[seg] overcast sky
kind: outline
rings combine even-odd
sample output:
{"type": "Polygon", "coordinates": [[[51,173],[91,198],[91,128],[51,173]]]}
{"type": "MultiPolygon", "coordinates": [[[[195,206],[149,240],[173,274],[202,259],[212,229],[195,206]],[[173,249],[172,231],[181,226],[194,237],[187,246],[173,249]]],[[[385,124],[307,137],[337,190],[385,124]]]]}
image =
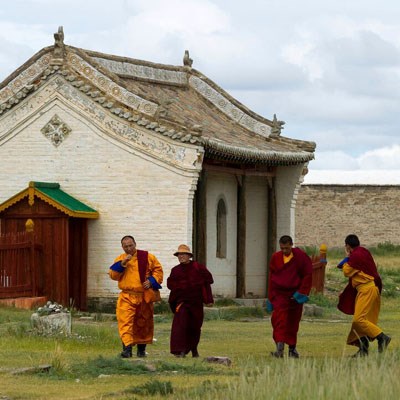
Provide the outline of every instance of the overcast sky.
{"type": "Polygon", "coordinates": [[[269,119],[275,115],[286,122],[282,136],[317,142],[316,159],[310,163],[306,183],[400,183],[400,0],[122,0],[13,0],[0,2],[0,82],[39,50],[54,43],[53,34],[63,25],[66,44],[100,52],[173,65],[181,65],[185,49],[189,49],[194,68],[200,71],[253,111],[269,119]]]}

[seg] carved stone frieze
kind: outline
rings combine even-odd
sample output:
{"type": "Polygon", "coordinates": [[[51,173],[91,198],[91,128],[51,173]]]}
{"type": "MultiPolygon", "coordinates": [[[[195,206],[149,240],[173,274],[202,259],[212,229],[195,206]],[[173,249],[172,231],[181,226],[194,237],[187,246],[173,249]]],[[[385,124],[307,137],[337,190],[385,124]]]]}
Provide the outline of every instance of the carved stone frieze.
{"type": "Polygon", "coordinates": [[[41,130],[44,136],[50,140],[55,147],[58,147],[72,131],[70,127],[64,122],[59,118],[56,113],[51,119],[41,130]]]}
{"type": "Polygon", "coordinates": [[[75,70],[81,74],[93,84],[101,90],[111,95],[115,99],[125,105],[141,112],[145,114],[153,116],[156,113],[158,105],[157,104],[144,99],[130,92],[116,83],[93,67],[76,54],[68,53],[67,58],[70,64],[75,70]]]}
{"type": "Polygon", "coordinates": [[[49,67],[49,63],[51,59],[50,54],[45,54],[34,63],[25,70],[23,71],[6,86],[0,90],[0,104],[8,101],[12,97],[19,92],[26,86],[31,84],[31,82],[39,76],[49,67]]]}
{"type": "Polygon", "coordinates": [[[129,76],[149,80],[164,82],[174,84],[183,85],[187,85],[187,77],[185,72],[168,70],[159,68],[154,68],[150,66],[133,64],[133,63],[124,62],[106,59],[98,57],[93,57],[97,62],[115,74],[129,76]]]}
{"type": "Polygon", "coordinates": [[[271,127],[258,121],[240,109],[220,93],[200,78],[192,75],[189,79],[189,85],[195,89],[199,93],[215,105],[219,109],[228,116],[247,129],[265,137],[269,137],[271,133],[271,127]]]}
{"type": "MultiPolygon", "coordinates": [[[[127,145],[137,149],[138,151],[181,169],[191,170],[199,168],[197,161],[198,149],[176,143],[172,143],[155,132],[148,131],[147,126],[136,127],[117,116],[113,115],[76,88],[60,76],[55,76],[38,90],[32,94],[24,104],[18,105],[0,118],[0,141],[14,132],[15,127],[35,115],[58,96],[67,100],[93,123],[115,140],[119,140],[127,145]]],[[[54,141],[59,140],[54,135],[54,141]]],[[[50,126],[46,130],[51,131],[50,126]]]]}
{"type": "Polygon", "coordinates": [[[0,143],[3,138],[5,138],[14,132],[15,128],[30,116],[36,113],[49,99],[53,95],[57,88],[57,84],[55,80],[53,80],[48,82],[44,88],[33,93],[29,100],[17,105],[11,110],[3,116],[1,116],[0,123],[0,143]]]}
{"type": "Polygon", "coordinates": [[[167,160],[175,165],[179,165],[183,164],[187,167],[193,167],[196,155],[188,156],[186,147],[178,146],[171,144],[149,132],[145,132],[138,128],[133,127],[107,113],[98,105],[89,99],[69,84],[65,83],[59,87],[58,91],[80,108],[85,112],[90,114],[90,118],[100,123],[106,130],[114,133],[117,137],[126,139],[132,144],[152,155],[167,160]]]}

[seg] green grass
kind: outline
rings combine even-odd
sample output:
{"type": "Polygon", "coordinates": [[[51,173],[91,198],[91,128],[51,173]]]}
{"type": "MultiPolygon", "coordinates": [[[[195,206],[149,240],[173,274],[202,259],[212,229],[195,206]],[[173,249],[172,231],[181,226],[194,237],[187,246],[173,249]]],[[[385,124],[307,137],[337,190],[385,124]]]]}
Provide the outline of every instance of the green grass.
{"type": "Polygon", "coordinates": [[[172,315],[166,302],[159,303],[155,323],[155,343],[148,347],[149,356],[145,359],[120,359],[121,346],[114,315],[94,314],[93,319],[81,318],[82,313],[73,312],[72,333],[69,337],[48,337],[36,335],[30,328],[31,311],[0,307],[0,398],[18,400],[93,399],[167,399],[182,400],[213,399],[240,400],[244,399],[315,400],[397,399],[400,388],[400,346],[396,336],[400,329],[399,309],[400,257],[391,254],[384,256],[376,256],[385,287],[379,324],[393,339],[386,353],[378,355],[376,342],[372,343],[370,355],[367,359],[353,359],[349,356],[357,350],[345,344],[352,317],[340,313],[336,308],[338,294],[348,281],[335,266],[336,260],[329,259],[324,294],[311,293],[310,301],[324,308],[323,317],[303,317],[298,338],[299,360],[273,358],[269,354],[274,348],[269,317],[262,308],[238,306],[227,299],[220,299],[219,309],[210,310],[203,325],[199,359],[188,358],[178,359],[169,354],[169,339],[172,315]],[[230,367],[204,362],[206,356],[227,356],[233,361],[230,367]],[[50,371],[34,370],[16,373],[21,368],[36,367],[50,364],[50,371]]]}
{"type": "MultiPolygon", "coordinates": [[[[179,399],[304,399],[359,399],[376,399],[375,385],[382,381],[380,398],[397,398],[392,394],[400,390],[398,379],[400,355],[399,346],[394,337],[387,354],[379,355],[373,342],[370,358],[363,360],[354,360],[348,357],[356,350],[344,344],[352,318],[333,310],[328,318],[306,318],[302,321],[299,336],[298,349],[302,356],[300,360],[275,360],[269,354],[274,348],[269,318],[256,318],[243,322],[239,320],[211,320],[205,322],[199,350],[202,357],[198,359],[177,359],[169,354],[170,321],[156,324],[155,333],[157,340],[148,350],[149,358],[124,360],[118,357],[120,346],[115,321],[90,322],[73,319],[73,333],[72,337],[48,338],[35,335],[27,329],[25,334],[17,338],[9,330],[15,315],[24,326],[30,315],[28,311],[0,308],[0,315],[6,322],[0,325],[0,357],[2,364],[0,371],[0,395],[15,399],[148,399],[154,398],[179,399]],[[49,363],[52,367],[49,372],[38,372],[12,375],[17,368],[37,366],[49,363]],[[233,363],[231,367],[204,362],[202,356],[229,356],[233,363]],[[356,384],[362,377],[363,385],[356,384]]],[[[392,298],[383,298],[381,324],[390,335],[400,330],[398,312],[399,300],[392,298]]]]}

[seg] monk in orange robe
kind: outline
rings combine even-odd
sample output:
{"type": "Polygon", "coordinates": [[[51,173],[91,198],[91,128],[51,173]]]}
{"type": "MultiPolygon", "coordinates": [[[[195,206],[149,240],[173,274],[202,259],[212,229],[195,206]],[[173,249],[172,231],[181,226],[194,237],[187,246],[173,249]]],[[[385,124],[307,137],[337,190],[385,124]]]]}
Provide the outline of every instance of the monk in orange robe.
{"type": "Polygon", "coordinates": [[[379,352],[383,352],[390,342],[391,338],[383,333],[382,329],[377,325],[380,309],[380,295],[382,288],[382,282],[371,253],[365,248],[360,245],[360,241],[356,235],[351,234],[346,237],[345,242],[345,247],[347,255],[339,264],[338,268],[342,269],[345,276],[349,278],[349,282],[347,286],[340,296],[338,307],[341,311],[347,314],[353,315],[352,325],[347,340],[347,344],[359,347],[358,351],[354,356],[356,357],[368,355],[369,347],[369,342],[377,339],[379,352]]]}
{"type": "Polygon", "coordinates": [[[312,283],[312,263],[310,258],[305,252],[298,248],[293,248],[293,242],[290,236],[285,235],[280,238],[279,243],[281,250],[273,254],[270,261],[268,288],[267,311],[272,312],[271,319],[273,330],[273,338],[276,344],[276,351],[270,353],[275,357],[279,358],[283,357],[285,344],[289,345],[289,357],[296,358],[300,358],[296,348],[297,342],[297,335],[302,314],[303,304],[308,301],[312,283]]]}
{"type": "Polygon", "coordinates": [[[116,313],[118,324],[119,334],[123,344],[123,350],[120,357],[127,358],[132,357],[132,346],[137,345],[137,357],[146,357],[146,345],[153,343],[154,324],[153,320],[154,308],[153,303],[160,299],[159,294],[160,285],[163,279],[163,270],[161,265],[155,256],[145,251],[136,249],[136,242],[132,236],[124,236],[121,240],[121,244],[124,252],[115,259],[109,270],[109,275],[111,279],[118,281],[118,286],[121,291],[117,302],[116,313]]]}

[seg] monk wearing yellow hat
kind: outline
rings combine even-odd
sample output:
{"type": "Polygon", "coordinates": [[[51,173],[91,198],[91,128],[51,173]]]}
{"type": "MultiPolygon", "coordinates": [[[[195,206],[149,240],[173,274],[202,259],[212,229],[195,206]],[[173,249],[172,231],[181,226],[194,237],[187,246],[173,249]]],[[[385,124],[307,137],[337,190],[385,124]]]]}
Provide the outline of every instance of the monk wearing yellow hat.
{"type": "Polygon", "coordinates": [[[210,305],[214,302],[210,285],[214,282],[212,275],[205,266],[200,264],[196,261],[190,260],[193,256],[188,245],[182,244],[174,254],[179,259],[179,265],[172,268],[171,273],[167,281],[167,287],[171,290],[169,298],[169,303],[174,315],[171,331],[170,346],[170,352],[178,357],[185,357],[190,351],[193,357],[199,357],[198,348],[204,316],[203,304],[210,305]]]}

